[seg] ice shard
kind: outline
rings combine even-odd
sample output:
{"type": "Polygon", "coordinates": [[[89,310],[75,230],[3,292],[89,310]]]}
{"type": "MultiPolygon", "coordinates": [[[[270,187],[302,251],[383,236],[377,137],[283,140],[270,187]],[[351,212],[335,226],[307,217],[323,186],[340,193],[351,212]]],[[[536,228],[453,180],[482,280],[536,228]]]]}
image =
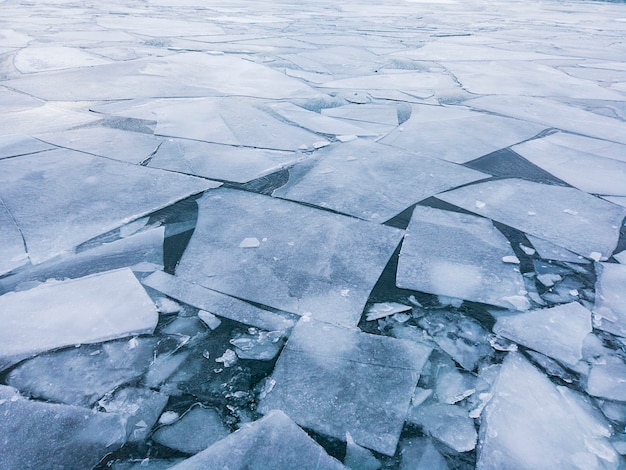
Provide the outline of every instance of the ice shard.
{"type": "Polygon", "coordinates": [[[517,266],[503,261],[503,257],[515,255],[507,239],[492,225],[491,221],[479,217],[420,206],[416,206],[411,219],[400,254],[396,283],[398,287],[509,308],[518,309],[518,300],[522,301],[519,306],[527,305],[528,301],[524,301],[524,283],[517,266]]]}
{"type": "Polygon", "coordinates": [[[279,358],[271,378],[272,385],[260,401],[259,410],[264,414],[273,409],[281,409],[302,427],[343,440],[348,431],[357,444],[388,455],[394,455],[402,428],[419,375],[431,351],[429,347],[408,341],[362,333],[356,330],[350,330],[304,318],[298,322],[279,358]]]}
{"type": "Polygon", "coordinates": [[[320,157],[316,165],[301,178],[274,191],[274,195],[319,206],[375,222],[383,222],[398,214],[411,205],[440,192],[488,177],[486,174],[434,158],[416,155],[411,152],[372,142],[357,140],[343,144],[335,144],[320,150],[315,154],[320,157]]]}
{"type": "Polygon", "coordinates": [[[152,333],[158,320],[156,308],[129,268],[67,281],[47,283],[26,291],[9,293],[0,296],[0,321],[3,325],[0,346],[0,370],[25,358],[50,349],[85,343],[92,343],[144,333],[152,333]]]}
{"type": "Polygon", "coordinates": [[[437,195],[439,199],[465,209],[518,229],[524,232],[549,241],[585,257],[594,258],[596,253],[604,259],[610,257],[617,244],[619,233],[619,229],[626,214],[626,208],[616,205],[573,188],[542,184],[518,179],[503,179],[478,183],[437,195]],[[584,233],[584,238],[578,235],[584,233]]]}
{"type": "Polygon", "coordinates": [[[310,315],[314,318],[346,326],[356,326],[370,293],[401,238],[403,231],[307,207],[291,202],[236,190],[222,189],[198,200],[199,214],[197,227],[176,271],[176,276],[184,280],[246,300],[300,315],[310,315]],[[243,239],[255,237],[261,242],[257,248],[240,247],[243,239]]]}
{"type": "Polygon", "coordinates": [[[596,263],[596,271],[598,275],[596,283],[596,300],[593,308],[594,320],[594,326],[599,329],[610,332],[626,338],[626,303],[625,299],[626,275],[626,266],[621,264],[607,263],[596,263]]]}

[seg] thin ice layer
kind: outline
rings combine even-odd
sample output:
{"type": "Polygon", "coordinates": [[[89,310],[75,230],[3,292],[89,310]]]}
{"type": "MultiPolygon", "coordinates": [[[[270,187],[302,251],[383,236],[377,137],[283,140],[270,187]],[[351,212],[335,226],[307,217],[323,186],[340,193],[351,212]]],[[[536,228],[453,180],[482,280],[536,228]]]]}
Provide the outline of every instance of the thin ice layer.
{"type": "Polygon", "coordinates": [[[608,426],[591,421],[586,409],[574,400],[566,400],[549,379],[529,363],[519,353],[509,353],[502,366],[492,391],[493,397],[483,411],[477,465],[478,470],[509,468],[535,470],[539,469],[574,468],[616,469],[619,465],[619,457],[607,438],[610,434],[608,426]]]}
{"type": "Polygon", "coordinates": [[[106,455],[118,449],[125,441],[125,430],[122,418],[118,415],[98,412],[80,407],[47,403],[25,399],[18,395],[16,390],[11,387],[0,385],[0,463],[1,468],[14,469],[68,468],[92,468],[106,455]]]}
{"type": "Polygon", "coordinates": [[[445,190],[488,177],[486,174],[434,158],[416,155],[408,151],[368,141],[357,140],[348,143],[332,145],[317,152],[320,158],[317,164],[303,177],[274,191],[274,195],[293,200],[305,202],[375,222],[383,222],[391,218],[417,202],[445,190]]]}
{"type": "Polygon", "coordinates": [[[298,322],[279,358],[271,378],[271,385],[260,402],[259,409],[264,414],[273,409],[281,409],[302,426],[344,441],[348,431],[357,444],[388,455],[394,454],[419,375],[431,351],[430,347],[403,340],[367,334],[305,319],[298,322]]]}
{"type": "Polygon", "coordinates": [[[25,250],[24,242],[22,235],[13,218],[0,198],[0,276],[28,262],[28,256],[25,250]]]}
{"type": "Polygon", "coordinates": [[[611,332],[620,336],[626,337],[626,265],[610,263],[596,263],[596,270],[597,274],[595,304],[593,309],[594,317],[594,326],[599,329],[611,332]]]}
{"type": "Polygon", "coordinates": [[[435,157],[455,163],[464,163],[474,159],[517,143],[532,137],[544,130],[545,126],[479,112],[472,111],[465,107],[417,105],[413,105],[410,119],[383,138],[380,142],[426,156],[435,157]]]}
{"type": "Polygon", "coordinates": [[[626,208],[616,205],[573,188],[542,184],[518,179],[502,179],[497,181],[481,182],[445,193],[439,194],[437,198],[467,210],[484,216],[540,238],[547,240],[585,257],[595,257],[594,253],[599,253],[605,259],[610,257],[617,244],[620,226],[626,214],[626,208]]]}
{"type": "Polygon", "coordinates": [[[315,470],[319,469],[340,470],[345,468],[340,462],[329,456],[323,448],[312,439],[301,429],[282,411],[274,410],[261,419],[244,425],[237,431],[212,445],[203,451],[173,467],[172,470],[201,470],[209,468],[227,468],[233,470],[264,470],[270,468],[277,470],[291,470],[295,468],[303,470],[315,470]]]}
{"type": "Polygon", "coordinates": [[[0,344],[0,369],[43,351],[66,346],[84,343],[93,343],[137,334],[152,333],[158,320],[158,311],[129,268],[68,281],[47,283],[26,291],[10,293],[0,296],[0,322],[3,326],[0,344]]]}
{"type": "Polygon", "coordinates": [[[67,150],[57,150],[33,155],[0,160],[0,196],[13,216],[24,237],[30,259],[35,264],[65,252],[90,239],[186,197],[220,185],[215,182],[169,172],[137,166],[67,150]]]}
{"type": "Polygon", "coordinates": [[[219,180],[243,183],[256,179],[293,164],[304,157],[302,153],[287,151],[280,151],[265,149],[249,148],[190,140],[170,138],[164,141],[150,160],[148,166],[219,180]]]}
{"type": "Polygon", "coordinates": [[[497,321],[493,329],[494,333],[498,334],[557,360],[564,364],[575,365],[582,357],[583,342],[592,329],[590,311],[577,302],[573,302],[547,309],[541,309],[514,315],[498,317],[497,321]]]}
{"type": "Polygon", "coordinates": [[[177,276],[187,281],[237,297],[300,315],[310,315],[318,319],[347,326],[355,326],[358,322],[370,292],[400,240],[403,231],[319,210],[266,196],[228,189],[222,189],[207,194],[198,201],[199,211],[197,227],[176,271],[177,276]],[[249,247],[241,242],[248,238],[256,238],[259,242],[257,247],[249,247]]]}
{"type": "Polygon", "coordinates": [[[527,304],[523,296],[524,284],[517,265],[503,262],[504,257],[515,255],[507,239],[492,225],[491,221],[476,216],[444,211],[422,206],[416,206],[409,224],[400,254],[396,282],[398,287],[509,308],[519,309],[517,300],[522,300],[521,305],[527,304]]]}
{"type": "MultiPolygon", "coordinates": [[[[626,161],[609,158],[553,143],[551,136],[534,140],[515,146],[513,150],[531,162],[571,185],[588,193],[617,196],[626,196],[626,161]]],[[[623,147],[626,155],[626,146],[623,147]]]]}

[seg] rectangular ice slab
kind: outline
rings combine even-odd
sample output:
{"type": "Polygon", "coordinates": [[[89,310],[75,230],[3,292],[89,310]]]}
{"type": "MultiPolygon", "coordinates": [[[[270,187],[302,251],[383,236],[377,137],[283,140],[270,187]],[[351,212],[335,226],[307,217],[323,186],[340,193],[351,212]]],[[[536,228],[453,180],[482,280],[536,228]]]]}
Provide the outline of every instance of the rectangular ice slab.
{"type": "Polygon", "coordinates": [[[375,222],[383,222],[398,214],[411,205],[442,191],[488,177],[486,174],[434,158],[416,155],[408,151],[368,141],[357,140],[348,143],[331,145],[315,153],[321,157],[316,166],[300,179],[275,190],[273,194],[288,199],[305,202],[375,222]]]}
{"type": "Polygon", "coordinates": [[[526,309],[528,302],[523,295],[524,283],[517,265],[503,262],[505,256],[515,256],[507,239],[492,225],[491,221],[479,217],[420,206],[416,206],[409,224],[400,254],[396,282],[398,287],[514,309],[526,309]]]}
{"type": "Polygon", "coordinates": [[[0,197],[13,217],[23,236],[31,261],[36,264],[72,249],[83,242],[116,228],[130,221],[167,206],[186,197],[221,185],[215,182],[156,169],[147,168],[67,150],[57,150],[32,155],[0,160],[0,197]]]}
{"type": "Polygon", "coordinates": [[[348,431],[357,444],[390,456],[394,454],[419,375],[431,351],[430,347],[404,340],[368,334],[302,318],[294,329],[278,360],[271,378],[272,385],[260,401],[259,410],[264,414],[273,409],[281,409],[303,427],[344,441],[348,431]]]}
{"type": "Polygon", "coordinates": [[[469,110],[465,107],[413,105],[410,119],[382,139],[382,143],[405,149],[418,154],[434,157],[457,163],[463,163],[530,138],[541,132],[545,127],[541,125],[469,110]]]}
{"type": "Polygon", "coordinates": [[[547,240],[583,256],[593,258],[599,253],[604,259],[610,257],[618,242],[619,229],[626,214],[626,208],[616,205],[573,188],[548,185],[517,179],[502,179],[497,181],[481,182],[445,193],[439,194],[436,198],[518,229],[531,235],[547,240]]]}
{"type": "Polygon", "coordinates": [[[261,419],[245,425],[237,431],[212,445],[203,451],[173,467],[172,470],[202,470],[210,468],[236,470],[290,470],[294,469],[309,470],[321,469],[336,470],[346,469],[341,463],[328,455],[323,448],[312,439],[285,414],[281,411],[275,409],[261,419]]]}
{"type": "Polygon", "coordinates": [[[483,411],[480,432],[480,441],[476,468],[480,470],[507,468],[526,470],[572,468],[617,469],[620,463],[618,454],[613,448],[607,438],[610,434],[608,426],[595,421],[575,399],[568,399],[570,390],[555,387],[549,379],[517,353],[511,353],[506,357],[492,391],[493,397],[483,411]]]}
{"type": "Polygon", "coordinates": [[[609,263],[596,263],[596,269],[597,275],[595,305],[593,309],[594,317],[594,326],[599,329],[611,332],[620,336],[626,337],[626,265],[609,263]]]}
{"type": "Polygon", "coordinates": [[[118,449],[125,441],[125,430],[123,421],[120,415],[97,412],[80,407],[39,402],[25,399],[18,395],[16,390],[10,387],[0,385],[0,452],[0,467],[6,469],[38,469],[49,468],[85,469],[92,468],[106,455],[118,449]]]}
{"type": "Polygon", "coordinates": [[[158,311],[129,268],[68,281],[44,284],[27,291],[10,293],[0,296],[0,319],[2,339],[0,343],[0,370],[25,358],[50,349],[84,343],[93,343],[137,334],[152,333],[158,320],[158,311]]]}
{"type": "Polygon", "coordinates": [[[248,325],[271,331],[282,331],[292,328],[295,324],[297,316],[286,313],[278,313],[263,309],[244,301],[204,287],[157,270],[147,278],[143,280],[143,284],[159,291],[173,298],[210,313],[248,325]]]}
{"type": "Polygon", "coordinates": [[[403,231],[261,195],[228,189],[221,189],[206,195],[198,200],[199,212],[197,227],[176,271],[177,277],[230,295],[300,315],[310,314],[317,319],[347,326],[355,326],[358,322],[370,292],[403,235],[403,231]],[[240,246],[246,238],[256,238],[261,243],[256,247],[240,246]]]}
{"type": "Polygon", "coordinates": [[[541,309],[519,314],[499,317],[493,329],[494,333],[498,334],[557,360],[564,364],[574,366],[581,359],[584,339],[591,331],[591,312],[577,302],[573,302],[547,309],[541,309]]]}

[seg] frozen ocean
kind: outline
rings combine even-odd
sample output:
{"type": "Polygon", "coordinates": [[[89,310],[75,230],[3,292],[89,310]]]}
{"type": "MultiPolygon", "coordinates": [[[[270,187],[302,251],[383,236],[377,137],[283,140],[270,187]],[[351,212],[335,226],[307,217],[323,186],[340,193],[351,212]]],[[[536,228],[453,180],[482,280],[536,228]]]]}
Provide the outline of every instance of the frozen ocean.
{"type": "Polygon", "coordinates": [[[0,0],[0,470],[190,470],[380,470],[563,470],[626,470],[626,1],[583,0],[111,0],[0,0]]]}

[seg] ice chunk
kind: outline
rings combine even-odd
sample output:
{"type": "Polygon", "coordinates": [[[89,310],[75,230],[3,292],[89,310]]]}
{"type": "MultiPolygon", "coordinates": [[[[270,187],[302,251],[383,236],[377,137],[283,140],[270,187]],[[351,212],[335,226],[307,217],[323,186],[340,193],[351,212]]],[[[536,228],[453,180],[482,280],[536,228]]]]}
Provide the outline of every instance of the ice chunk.
{"type": "Polygon", "coordinates": [[[293,200],[305,202],[376,222],[383,222],[391,218],[416,202],[448,189],[486,178],[485,174],[433,158],[416,155],[406,151],[368,141],[357,140],[349,143],[333,145],[317,153],[321,157],[316,166],[303,177],[274,191],[274,195],[293,200]]]}
{"type": "Polygon", "coordinates": [[[410,119],[381,140],[380,142],[414,152],[421,156],[435,157],[457,163],[463,163],[530,138],[544,130],[544,126],[479,112],[472,111],[465,107],[443,106],[413,105],[410,119]]]}
{"type": "Polygon", "coordinates": [[[603,257],[608,258],[615,248],[619,234],[619,228],[626,214],[626,209],[572,188],[548,185],[517,179],[503,179],[478,183],[437,195],[439,199],[479,214],[556,244],[576,253],[587,257],[594,251],[601,253],[603,257]],[[476,208],[474,202],[477,198],[487,202],[483,209],[476,208]],[[565,209],[577,211],[576,215],[565,213],[565,209]],[[585,238],[577,235],[581,233],[585,233],[585,238]],[[529,212],[536,214],[531,216],[529,212]]]}
{"type": "Polygon", "coordinates": [[[436,392],[437,398],[440,403],[449,404],[454,404],[461,401],[475,393],[476,389],[475,378],[466,372],[461,372],[455,368],[442,367],[437,371],[436,392]]]}
{"type": "Polygon", "coordinates": [[[459,406],[444,404],[431,404],[429,405],[423,405],[412,410],[407,419],[408,422],[418,425],[423,428],[425,432],[434,438],[442,442],[457,452],[468,452],[475,448],[477,440],[477,433],[475,428],[473,419],[468,416],[468,412],[459,406]]]}
{"type": "Polygon", "coordinates": [[[171,470],[199,470],[209,468],[228,468],[234,470],[263,470],[270,468],[277,470],[289,470],[293,469],[312,470],[318,469],[339,470],[345,468],[341,463],[326,454],[323,448],[312,439],[286,415],[282,411],[274,410],[259,420],[245,425],[240,429],[201,452],[175,466],[171,470]]]}
{"type": "MultiPolygon", "coordinates": [[[[147,286],[151,287],[171,297],[215,315],[231,319],[244,324],[268,330],[287,330],[294,326],[297,316],[290,314],[269,311],[235,298],[198,285],[160,271],[157,271],[142,281],[147,286]]],[[[201,314],[200,318],[205,321],[201,314]]]]}
{"type": "Polygon", "coordinates": [[[130,442],[136,442],[143,441],[151,431],[152,428],[157,421],[168,401],[168,396],[152,390],[132,387],[127,387],[116,390],[112,396],[106,396],[97,404],[108,413],[116,413],[124,417],[126,422],[127,440],[130,442]]]}
{"type": "Polygon", "coordinates": [[[506,298],[519,296],[524,288],[524,282],[516,266],[504,263],[502,257],[515,255],[507,239],[492,225],[491,221],[471,215],[449,212],[422,206],[416,206],[411,219],[400,254],[396,283],[399,287],[510,308],[519,308],[506,298]]]}
{"type": "Polygon", "coordinates": [[[625,299],[626,287],[626,266],[621,264],[605,263],[596,263],[596,271],[598,276],[596,283],[596,301],[593,310],[595,327],[622,336],[626,336],[626,303],[625,299]]]}
{"type": "Polygon", "coordinates": [[[588,424],[588,419],[580,419],[585,413],[575,401],[564,400],[553,384],[518,353],[509,353],[501,368],[493,389],[494,396],[483,411],[477,465],[477,469],[490,469],[507,467],[523,469],[554,468],[597,468],[616,469],[619,465],[619,458],[606,437],[605,430],[588,424]]]}
{"type": "Polygon", "coordinates": [[[202,406],[193,406],[178,420],[174,423],[157,429],[151,438],[158,443],[170,448],[175,449],[188,454],[194,454],[205,449],[214,443],[224,438],[229,434],[229,430],[223,423],[217,410],[213,408],[206,408],[202,406]]]}
{"type": "Polygon", "coordinates": [[[25,264],[29,261],[25,249],[24,241],[22,235],[11,214],[0,198],[0,277],[16,268],[25,264]]]}
{"type": "MultiPolygon", "coordinates": [[[[357,325],[370,292],[398,243],[403,232],[400,230],[322,211],[290,202],[236,190],[224,189],[198,199],[199,214],[197,227],[176,271],[177,278],[244,299],[300,315],[309,314],[318,319],[348,326],[357,325]],[[242,249],[238,246],[241,240],[252,236],[266,240],[257,249],[242,249]]],[[[280,328],[263,328],[274,331],[280,328]]],[[[220,314],[201,306],[212,313],[220,314]]]]}
{"type": "Polygon", "coordinates": [[[60,468],[92,468],[107,454],[115,451],[124,443],[126,434],[123,421],[119,415],[97,412],[79,407],[39,402],[25,399],[16,394],[13,388],[0,385],[0,395],[11,399],[0,400],[0,436],[0,462],[2,467],[15,469],[60,468]]]}
{"type": "Polygon", "coordinates": [[[218,94],[261,97],[270,99],[315,97],[319,94],[301,82],[261,64],[231,55],[211,55],[195,52],[185,52],[166,56],[124,61],[85,68],[53,72],[44,72],[31,76],[7,80],[3,83],[13,88],[45,100],[62,101],[94,101],[163,96],[174,97],[207,96],[218,94]],[[66,85],[72,83],[71,88],[66,85]]]}
{"type": "Polygon", "coordinates": [[[376,459],[370,451],[356,444],[350,434],[351,433],[346,433],[346,455],[344,461],[345,466],[352,470],[378,470],[381,466],[380,462],[376,459]]]}
{"type": "Polygon", "coordinates": [[[152,333],[158,320],[158,314],[154,305],[129,268],[72,280],[55,283],[47,283],[27,291],[11,293],[0,296],[0,322],[3,326],[0,344],[0,369],[40,352],[60,347],[83,343],[93,343],[143,333],[152,333]]]}
{"type": "Polygon", "coordinates": [[[357,444],[388,455],[394,455],[399,437],[420,372],[432,350],[428,347],[403,340],[367,334],[330,325],[305,318],[298,322],[279,358],[272,375],[275,385],[260,401],[259,410],[264,414],[275,408],[288,413],[299,425],[339,439],[345,439],[346,432],[350,433],[357,444]]]}
{"type": "MultiPolygon", "coordinates": [[[[162,269],[163,257],[164,227],[157,227],[120,239],[77,253],[62,255],[36,265],[18,270],[13,274],[0,279],[0,293],[13,290],[30,281],[45,281],[49,279],[60,279],[77,278],[100,272],[128,267],[136,271],[138,263],[149,263],[162,269]]],[[[155,270],[154,267],[148,270],[155,270]]]]}
{"type": "Polygon", "coordinates": [[[536,250],[541,258],[549,260],[563,261],[575,263],[588,263],[588,260],[554,243],[531,235],[526,236],[536,250]]]}
{"type": "Polygon", "coordinates": [[[625,250],[615,254],[612,256],[621,264],[626,264],[626,250],[625,250]]]}
{"type": "Polygon", "coordinates": [[[26,246],[32,262],[39,263],[54,256],[70,250],[81,243],[139,217],[164,207],[186,197],[220,185],[214,182],[155,169],[148,168],[65,150],[57,150],[32,155],[0,160],[0,196],[24,236],[26,246]]]}
{"type": "Polygon", "coordinates": [[[434,446],[429,438],[415,438],[403,440],[400,444],[400,453],[401,459],[400,470],[448,470],[448,466],[444,458],[434,446]]]}
{"type": "Polygon", "coordinates": [[[53,149],[54,147],[30,136],[17,134],[18,135],[8,135],[0,136],[0,159],[17,156],[30,154],[53,149]]]}
{"type": "Polygon", "coordinates": [[[264,149],[239,147],[205,142],[171,138],[164,141],[150,160],[148,166],[209,178],[244,183],[263,176],[293,164],[304,157],[298,152],[279,151],[264,149]]]}
{"type": "Polygon", "coordinates": [[[367,310],[366,319],[368,321],[372,321],[399,313],[400,313],[412,310],[410,306],[393,302],[389,302],[385,303],[379,303],[371,305],[367,310]]]}
{"type": "Polygon", "coordinates": [[[198,310],[198,317],[212,330],[214,330],[221,325],[221,320],[216,316],[208,312],[203,310],[198,310]]]}
{"type": "Polygon", "coordinates": [[[532,311],[498,318],[493,330],[497,334],[551,357],[567,365],[575,365],[582,357],[583,340],[592,331],[591,318],[591,312],[577,302],[573,302],[551,308],[532,311]]]}
{"type": "Polygon", "coordinates": [[[626,365],[622,357],[614,355],[606,355],[600,362],[593,364],[588,377],[586,390],[591,395],[611,400],[626,402],[626,365]]]}
{"type": "Polygon", "coordinates": [[[38,138],[53,145],[126,162],[138,164],[144,161],[157,150],[162,140],[152,135],[137,132],[133,132],[105,127],[90,127],[60,132],[38,135],[38,138]]]}
{"type": "Polygon", "coordinates": [[[7,375],[7,383],[23,391],[27,391],[31,396],[67,404],[89,407],[105,395],[121,385],[138,379],[145,371],[152,361],[157,340],[150,338],[135,338],[130,341],[107,342],[102,345],[90,345],[39,355],[20,364],[7,375]]]}
{"type": "Polygon", "coordinates": [[[264,331],[259,331],[251,327],[247,333],[238,335],[230,340],[230,344],[234,346],[237,357],[244,359],[267,360],[272,360],[278,353],[282,347],[284,342],[282,339],[283,332],[277,331],[268,332],[264,331]]]}
{"type": "MultiPolygon", "coordinates": [[[[622,161],[616,159],[608,158],[553,143],[550,136],[544,138],[532,140],[513,147],[513,150],[536,165],[549,172],[558,178],[581,190],[591,193],[618,196],[626,196],[626,158],[622,161]]],[[[623,146],[624,154],[626,154],[626,146],[623,146]]]]}

